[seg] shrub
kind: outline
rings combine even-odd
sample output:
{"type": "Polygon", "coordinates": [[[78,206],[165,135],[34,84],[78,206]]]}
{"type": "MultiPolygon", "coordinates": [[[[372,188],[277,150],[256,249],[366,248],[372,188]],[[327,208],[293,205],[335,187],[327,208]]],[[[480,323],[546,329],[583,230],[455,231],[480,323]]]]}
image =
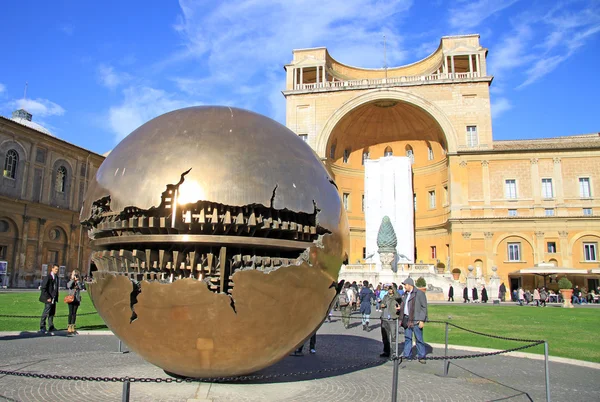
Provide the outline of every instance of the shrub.
{"type": "Polygon", "coordinates": [[[427,286],[425,279],[423,277],[419,277],[416,281],[415,285],[419,288],[423,288],[427,286]]]}
{"type": "Polygon", "coordinates": [[[571,281],[570,281],[565,277],[563,277],[558,281],[558,285],[559,289],[572,289],[573,286],[571,281]]]}

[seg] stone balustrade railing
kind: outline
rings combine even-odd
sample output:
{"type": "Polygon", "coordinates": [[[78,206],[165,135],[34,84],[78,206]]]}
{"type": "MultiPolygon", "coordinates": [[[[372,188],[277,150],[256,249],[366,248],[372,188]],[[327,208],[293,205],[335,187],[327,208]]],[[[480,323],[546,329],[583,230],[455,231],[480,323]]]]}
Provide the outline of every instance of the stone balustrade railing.
{"type": "Polygon", "coordinates": [[[479,78],[480,74],[477,72],[466,72],[464,73],[460,73],[434,74],[422,76],[406,76],[375,79],[369,79],[330,81],[316,83],[300,84],[295,85],[294,90],[334,89],[341,88],[386,85],[396,85],[409,84],[419,82],[434,82],[448,80],[462,80],[466,79],[479,78]]]}

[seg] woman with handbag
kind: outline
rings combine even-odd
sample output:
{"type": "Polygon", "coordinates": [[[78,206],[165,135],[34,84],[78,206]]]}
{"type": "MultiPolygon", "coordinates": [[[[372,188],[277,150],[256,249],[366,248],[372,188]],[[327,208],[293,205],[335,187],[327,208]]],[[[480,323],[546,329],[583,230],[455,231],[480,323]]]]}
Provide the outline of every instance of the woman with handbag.
{"type": "Polygon", "coordinates": [[[80,291],[85,287],[81,281],[80,275],[78,270],[72,270],[71,277],[67,284],[67,288],[70,294],[65,297],[65,302],[67,302],[69,311],[68,320],[68,334],[78,334],[75,328],[76,316],[78,308],[81,302],[81,296],[80,291]]]}

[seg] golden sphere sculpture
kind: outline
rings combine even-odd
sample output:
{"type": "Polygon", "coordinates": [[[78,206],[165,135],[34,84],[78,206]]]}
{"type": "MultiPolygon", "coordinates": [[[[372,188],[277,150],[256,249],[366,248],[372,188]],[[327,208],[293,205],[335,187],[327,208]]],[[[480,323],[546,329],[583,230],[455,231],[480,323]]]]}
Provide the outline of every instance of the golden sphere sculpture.
{"type": "Polygon", "coordinates": [[[131,349],[150,362],[171,373],[198,378],[241,375],[257,371],[282,359],[309,336],[323,321],[335,297],[338,273],[348,249],[348,223],[336,186],[318,156],[293,132],[271,119],[249,111],[227,107],[208,106],[181,109],[159,116],[136,129],[113,150],[99,168],[86,195],[81,215],[81,222],[88,227],[92,249],[92,261],[96,268],[88,288],[95,307],[109,328],[131,349]]]}

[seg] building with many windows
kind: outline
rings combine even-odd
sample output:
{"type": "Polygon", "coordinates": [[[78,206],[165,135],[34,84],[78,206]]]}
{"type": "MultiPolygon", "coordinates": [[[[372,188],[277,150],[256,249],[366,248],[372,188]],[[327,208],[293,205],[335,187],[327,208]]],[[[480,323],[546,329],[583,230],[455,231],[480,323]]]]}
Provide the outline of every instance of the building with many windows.
{"type": "Polygon", "coordinates": [[[65,268],[61,271],[66,275],[73,269],[84,268],[85,273],[90,254],[88,237],[83,232],[79,223],[79,213],[88,184],[105,157],[54,137],[47,129],[32,121],[32,115],[23,109],[13,112],[12,119],[0,117],[0,162],[3,168],[0,184],[0,280],[2,285],[17,287],[35,287],[39,285],[44,271],[53,263],[65,268]]]}
{"type": "Polygon", "coordinates": [[[493,78],[487,73],[486,60],[488,50],[480,45],[478,35],[442,37],[439,48],[423,60],[401,67],[385,69],[365,69],[345,65],[331,57],[326,48],[293,50],[293,61],[286,66],[286,124],[314,149],[333,174],[349,218],[351,245],[348,269],[368,265],[365,241],[365,160],[394,156],[407,156],[412,162],[413,204],[406,207],[408,213],[414,213],[415,262],[432,266],[440,272],[453,273],[464,281],[469,269],[484,282],[496,272],[509,287],[524,286],[530,288],[546,283],[553,288],[556,277],[566,273],[575,283],[585,287],[597,287],[600,270],[600,133],[528,140],[497,141],[493,139],[489,89],[493,78]]]}

